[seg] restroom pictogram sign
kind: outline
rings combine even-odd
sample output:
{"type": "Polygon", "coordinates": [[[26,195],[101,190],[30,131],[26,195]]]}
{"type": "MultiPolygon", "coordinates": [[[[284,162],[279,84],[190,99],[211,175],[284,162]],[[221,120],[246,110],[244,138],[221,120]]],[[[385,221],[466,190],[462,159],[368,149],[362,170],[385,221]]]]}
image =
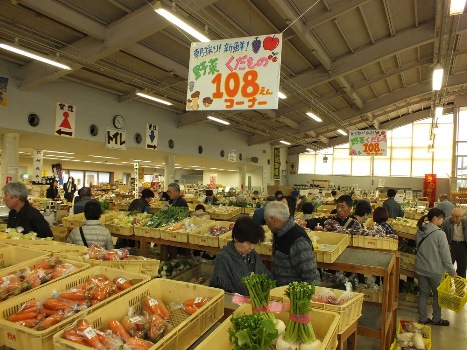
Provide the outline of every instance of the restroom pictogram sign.
{"type": "Polygon", "coordinates": [[[55,134],[61,136],[70,137],[74,137],[76,111],[76,107],[77,106],[61,102],[57,102],[56,109],[56,113],[55,134]]]}

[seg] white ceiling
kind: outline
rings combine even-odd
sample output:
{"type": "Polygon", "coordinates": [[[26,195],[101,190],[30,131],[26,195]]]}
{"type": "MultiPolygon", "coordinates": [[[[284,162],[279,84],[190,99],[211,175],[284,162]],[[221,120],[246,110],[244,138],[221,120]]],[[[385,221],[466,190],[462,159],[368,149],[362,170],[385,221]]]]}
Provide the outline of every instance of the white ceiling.
{"type": "MultiPolygon", "coordinates": [[[[345,142],[336,129],[389,128],[430,116],[432,106],[440,104],[450,108],[456,95],[465,93],[467,77],[467,41],[464,35],[467,29],[467,15],[453,17],[448,15],[449,0],[181,0],[161,1],[165,8],[171,9],[201,29],[206,28],[208,37],[212,40],[284,32],[281,74],[281,89],[289,98],[280,101],[278,110],[236,111],[218,113],[232,124],[219,130],[231,129],[249,135],[249,144],[269,143],[275,146],[280,139],[291,142],[290,152],[303,151],[306,147],[321,148],[345,142]],[[440,93],[431,92],[432,67],[439,62],[448,74],[440,93]],[[312,110],[324,120],[318,124],[304,114],[312,110]]],[[[202,112],[185,112],[190,39],[153,11],[153,3],[145,0],[0,0],[0,40],[11,43],[17,39],[22,46],[44,54],[56,56],[73,67],[71,71],[54,69],[4,51],[0,52],[0,58],[21,65],[15,75],[21,79],[20,89],[29,91],[60,78],[64,78],[118,95],[121,103],[139,98],[134,94],[139,89],[170,99],[174,106],[157,105],[179,114],[178,127],[210,122],[202,112]]]]}

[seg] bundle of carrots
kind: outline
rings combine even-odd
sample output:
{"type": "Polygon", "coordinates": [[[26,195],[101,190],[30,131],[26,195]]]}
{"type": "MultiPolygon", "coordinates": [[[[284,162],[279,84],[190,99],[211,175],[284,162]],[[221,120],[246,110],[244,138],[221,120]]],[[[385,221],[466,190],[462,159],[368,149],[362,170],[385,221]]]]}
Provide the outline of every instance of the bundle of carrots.
{"type": "Polygon", "coordinates": [[[13,297],[47,282],[68,274],[77,269],[75,265],[63,262],[57,257],[50,257],[39,261],[31,268],[24,269],[0,278],[0,302],[13,297]]]}
{"type": "Polygon", "coordinates": [[[8,320],[29,328],[33,328],[37,330],[44,330],[54,325],[73,314],[82,310],[124,290],[129,288],[133,285],[129,281],[123,278],[116,278],[112,281],[102,274],[97,274],[88,278],[88,281],[71,289],[64,291],[55,293],[55,297],[39,302],[33,300],[29,301],[23,305],[19,312],[10,316],[8,320]]]}
{"type": "Polygon", "coordinates": [[[100,330],[94,329],[86,319],[79,320],[74,328],[65,331],[63,337],[68,340],[100,350],[108,350],[121,349],[124,344],[127,349],[138,350],[147,350],[173,329],[173,326],[166,321],[170,316],[169,312],[162,301],[148,296],[143,299],[143,315],[136,315],[126,316],[120,321],[111,318],[107,324],[108,328],[100,330]]]}
{"type": "Polygon", "coordinates": [[[185,300],[182,307],[184,311],[190,315],[191,315],[196,312],[199,308],[206,304],[209,300],[209,299],[202,297],[196,297],[198,298],[189,299],[185,300]]]}

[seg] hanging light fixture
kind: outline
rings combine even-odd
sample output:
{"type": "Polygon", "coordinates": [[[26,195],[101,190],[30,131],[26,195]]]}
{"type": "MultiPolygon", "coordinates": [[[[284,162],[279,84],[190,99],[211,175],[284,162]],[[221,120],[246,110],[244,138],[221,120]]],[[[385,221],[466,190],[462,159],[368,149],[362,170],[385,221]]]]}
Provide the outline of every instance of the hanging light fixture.
{"type": "Polygon", "coordinates": [[[209,119],[218,123],[225,125],[230,125],[230,123],[222,119],[211,116],[207,116],[207,119],[209,119]]]}
{"type": "Polygon", "coordinates": [[[347,134],[344,130],[340,129],[338,129],[337,132],[344,136],[347,136],[347,134]]]}
{"type": "Polygon", "coordinates": [[[283,140],[280,140],[279,142],[286,145],[291,145],[291,143],[283,140]]]}
{"type": "Polygon", "coordinates": [[[327,163],[328,159],[328,158],[325,154],[323,158],[323,163],[327,163]]]}
{"type": "Polygon", "coordinates": [[[278,93],[278,97],[281,99],[286,99],[287,97],[285,94],[280,91],[278,93]]]}
{"type": "Polygon", "coordinates": [[[441,106],[439,106],[435,108],[435,116],[436,120],[437,120],[442,117],[443,113],[443,107],[441,106]]]}
{"type": "Polygon", "coordinates": [[[4,43],[0,43],[0,48],[22,55],[44,63],[46,63],[62,69],[71,70],[72,68],[66,65],[62,64],[58,62],[41,56],[35,53],[22,49],[18,47],[9,45],[4,43]]]}
{"type": "Polygon", "coordinates": [[[451,0],[450,5],[450,15],[459,15],[463,14],[465,6],[466,0],[451,0]]]}
{"type": "Polygon", "coordinates": [[[312,119],[318,122],[322,122],[322,119],[313,113],[311,112],[307,112],[306,115],[312,119]]]}
{"type": "Polygon", "coordinates": [[[432,87],[433,91],[437,91],[441,90],[442,83],[443,79],[444,70],[442,66],[438,63],[433,71],[432,83],[432,87]]]}
{"type": "Polygon", "coordinates": [[[173,24],[189,34],[197,39],[202,42],[208,42],[211,40],[205,36],[200,32],[184,21],[170,12],[164,9],[158,0],[155,4],[154,8],[157,13],[166,19],[173,24]]]}
{"type": "Polygon", "coordinates": [[[137,96],[145,98],[162,104],[169,105],[173,105],[172,103],[161,99],[153,96],[138,92],[139,93],[136,93],[137,96]]]}

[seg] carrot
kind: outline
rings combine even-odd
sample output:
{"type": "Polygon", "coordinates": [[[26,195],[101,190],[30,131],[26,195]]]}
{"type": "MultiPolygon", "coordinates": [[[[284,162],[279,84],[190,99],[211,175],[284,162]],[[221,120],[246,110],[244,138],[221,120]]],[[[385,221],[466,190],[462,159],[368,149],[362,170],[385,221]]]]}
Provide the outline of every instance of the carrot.
{"type": "Polygon", "coordinates": [[[76,330],[81,331],[79,332],[84,332],[85,330],[91,326],[89,322],[85,319],[81,319],[77,322],[76,326],[76,330]]]}
{"type": "Polygon", "coordinates": [[[66,291],[58,293],[58,297],[69,300],[82,300],[87,298],[88,296],[87,292],[81,289],[71,289],[66,291]]]}
{"type": "Polygon", "coordinates": [[[109,295],[106,288],[96,288],[92,290],[91,296],[92,300],[96,300],[100,301],[105,299],[108,298],[109,295]]]}
{"type": "Polygon", "coordinates": [[[30,319],[36,318],[37,314],[37,312],[29,312],[27,313],[20,313],[12,315],[8,318],[9,321],[14,322],[22,321],[30,319]]]}
{"type": "Polygon", "coordinates": [[[39,322],[37,326],[36,325],[36,330],[40,330],[39,331],[47,329],[52,326],[64,320],[66,318],[65,317],[64,313],[60,312],[59,312],[52,315],[39,322]]]}
{"type": "Polygon", "coordinates": [[[197,308],[199,308],[206,304],[209,300],[209,299],[202,297],[198,297],[196,298],[185,300],[183,304],[189,306],[194,306],[197,308]]]}
{"type": "Polygon", "coordinates": [[[38,274],[31,274],[23,280],[22,289],[24,291],[38,287],[41,283],[41,280],[38,274]]]}
{"type": "Polygon", "coordinates": [[[28,319],[16,322],[16,324],[21,325],[28,328],[33,328],[37,325],[39,321],[35,318],[30,318],[32,319],[28,319]]]}
{"type": "Polygon", "coordinates": [[[126,344],[131,345],[133,349],[143,350],[150,349],[153,345],[154,347],[154,343],[151,342],[146,340],[134,337],[131,338],[130,337],[126,343],[126,344]]]}
{"type": "Polygon", "coordinates": [[[51,310],[46,308],[42,308],[42,312],[43,312],[45,316],[50,316],[55,314],[59,311],[54,310],[51,310]]]}
{"type": "Polygon", "coordinates": [[[77,269],[76,268],[74,265],[73,265],[69,263],[64,263],[57,265],[54,270],[51,274],[51,279],[55,279],[65,275],[77,269]]]}
{"type": "Polygon", "coordinates": [[[22,291],[22,284],[18,276],[14,275],[10,275],[9,282],[7,289],[9,295],[15,295],[15,296],[21,293],[22,291]]]}
{"type": "Polygon", "coordinates": [[[65,331],[63,337],[68,340],[82,345],[86,345],[84,338],[82,335],[78,334],[77,330],[73,329],[69,329],[65,331]]]}
{"type": "Polygon", "coordinates": [[[132,287],[131,283],[129,281],[122,277],[118,278],[115,278],[113,281],[117,287],[121,289],[122,290],[128,289],[132,287]]]}
{"type": "Polygon", "coordinates": [[[122,325],[129,334],[130,334],[133,338],[138,330],[136,324],[131,320],[129,316],[124,316],[121,323],[122,323],[122,325]]]}
{"type": "Polygon", "coordinates": [[[76,303],[73,301],[65,299],[53,298],[47,300],[43,302],[43,307],[48,309],[55,310],[60,310],[64,311],[67,310],[74,309],[76,303]]]}
{"type": "Polygon", "coordinates": [[[115,334],[120,336],[125,343],[131,338],[130,334],[128,333],[121,323],[116,320],[111,320],[108,322],[108,326],[111,331],[115,334]]]}
{"type": "Polygon", "coordinates": [[[196,306],[183,305],[183,310],[190,315],[194,314],[198,309],[196,306]]]}
{"type": "Polygon", "coordinates": [[[148,336],[151,341],[156,342],[160,340],[167,332],[167,331],[172,329],[170,327],[169,329],[169,324],[159,316],[155,314],[150,317],[151,322],[149,330],[148,331],[148,336]]]}
{"type": "Polygon", "coordinates": [[[105,275],[101,274],[95,274],[89,278],[89,282],[102,283],[108,281],[108,279],[105,275]]]}
{"type": "Polygon", "coordinates": [[[164,303],[160,300],[155,299],[149,296],[145,296],[143,306],[144,310],[151,314],[156,314],[160,316],[160,317],[164,319],[168,319],[170,316],[170,314],[164,303]]]}
{"type": "Polygon", "coordinates": [[[100,342],[98,337],[95,331],[88,321],[85,319],[81,319],[77,322],[76,329],[78,332],[78,334],[82,334],[85,343],[95,349],[102,350],[106,350],[106,347],[100,342]]]}
{"type": "Polygon", "coordinates": [[[34,265],[34,268],[37,269],[54,269],[57,264],[59,264],[60,261],[58,257],[54,256],[55,257],[51,257],[41,260],[34,265]]]}

